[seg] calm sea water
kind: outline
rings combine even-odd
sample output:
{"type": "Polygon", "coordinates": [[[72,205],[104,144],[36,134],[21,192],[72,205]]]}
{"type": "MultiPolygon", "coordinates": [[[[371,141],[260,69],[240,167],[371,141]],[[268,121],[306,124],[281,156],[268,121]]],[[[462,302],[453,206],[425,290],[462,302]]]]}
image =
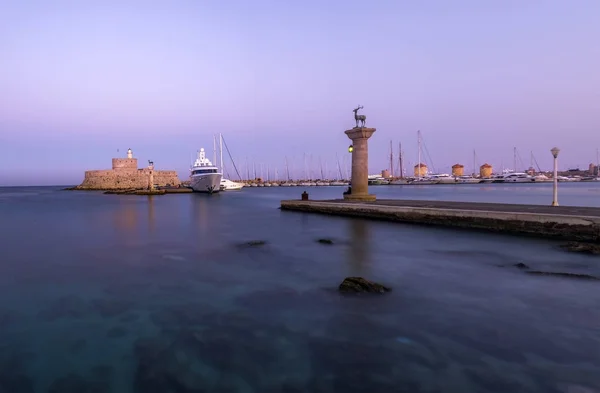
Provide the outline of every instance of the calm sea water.
{"type": "MultiPolygon", "coordinates": [[[[531,276],[511,265],[522,261],[537,270],[583,273],[600,276],[600,258],[564,253],[556,242],[512,236],[278,211],[279,199],[298,198],[303,188],[252,189],[215,195],[188,194],[153,197],[108,195],[43,188],[0,188],[0,392],[113,392],[117,393],[188,392],[502,392],[587,393],[600,391],[600,283],[574,279],[531,276]],[[346,276],[363,276],[394,288],[384,296],[343,297],[335,289],[346,276]],[[245,241],[266,240],[263,247],[246,247],[245,241]],[[321,236],[335,240],[333,246],[316,243],[321,236]]],[[[551,185],[373,187],[380,197],[550,204],[551,185]]],[[[560,204],[600,206],[600,186],[593,184],[560,184],[560,204]]],[[[342,188],[308,188],[312,198],[339,197],[342,188]]]]}

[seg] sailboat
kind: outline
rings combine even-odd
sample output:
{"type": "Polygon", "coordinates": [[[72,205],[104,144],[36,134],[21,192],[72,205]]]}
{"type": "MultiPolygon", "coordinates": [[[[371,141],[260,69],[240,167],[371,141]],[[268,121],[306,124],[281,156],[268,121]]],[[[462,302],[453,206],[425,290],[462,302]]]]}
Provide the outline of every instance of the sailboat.
{"type": "Polygon", "coordinates": [[[437,178],[433,178],[429,176],[421,177],[421,164],[422,166],[421,159],[421,132],[419,129],[418,134],[418,160],[417,164],[418,168],[417,173],[417,178],[413,180],[410,184],[426,185],[437,184],[441,181],[437,178]]]}
{"type": "MultiPolygon", "coordinates": [[[[404,177],[403,164],[403,158],[401,144],[399,142],[398,159],[399,178],[390,182],[390,185],[405,185],[409,183],[409,180],[404,177]]],[[[390,160],[392,160],[392,157],[390,157],[390,160]]],[[[393,165],[393,163],[390,164],[393,165]]]]}
{"type": "MultiPolygon", "coordinates": [[[[225,178],[222,178],[220,182],[220,191],[236,191],[240,190],[244,187],[244,183],[239,182],[235,182],[225,178]]],[[[225,173],[224,168],[223,152],[223,148],[224,140],[222,134],[219,134],[219,148],[220,166],[220,170],[223,175],[225,173]]],[[[234,164],[233,164],[235,169],[235,162],[234,164]]],[[[237,167],[236,170],[237,173],[237,167]]]]}

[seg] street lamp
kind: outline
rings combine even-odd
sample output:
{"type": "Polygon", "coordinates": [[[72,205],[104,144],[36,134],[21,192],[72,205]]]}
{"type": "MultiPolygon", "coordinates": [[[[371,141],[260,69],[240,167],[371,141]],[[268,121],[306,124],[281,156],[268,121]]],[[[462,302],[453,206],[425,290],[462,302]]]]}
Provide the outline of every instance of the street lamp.
{"type": "Polygon", "coordinates": [[[557,180],[558,172],[557,158],[560,150],[556,147],[550,149],[554,159],[553,176],[553,197],[552,206],[558,206],[557,196],[558,178],[557,180]]]}
{"type": "Polygon", "coordinates": [[[353,145],[349,145],[348,150],[349,153],[352,153],[353,151],[353,145]]]}

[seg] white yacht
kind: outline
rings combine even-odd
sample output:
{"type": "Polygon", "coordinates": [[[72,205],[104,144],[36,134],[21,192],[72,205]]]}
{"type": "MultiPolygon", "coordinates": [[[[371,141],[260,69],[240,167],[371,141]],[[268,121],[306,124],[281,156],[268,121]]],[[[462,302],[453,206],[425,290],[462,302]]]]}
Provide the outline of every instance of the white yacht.
{"type": "Polygon", "coordinates": [[[437,183],[434,184],[455,184],[456,182],[455,178],[448,174],[431,174],[426,177],[426,178],[430,180],[437,180],[437,183]]]}
{"type": "Polygon", "coordinates": [[[437,184],[441,181],[440,180],[436,178],[424,177],[420,177],[422,178],[416,178],[409,183],[409,184],[414,185],[430,185],[437,184]]]}
{"type": "Polygon", "coordinates": [[[328,184],[331,186],[346,186],[350,184],[348,182],[340,181],[333,181],[328,184]]]}
{"type": "Polygon", "coordinates": [[[201,148],[195,161],[191,169],[190,181],[190,185],[193,191],[210,193],[219,192],[222,175],[216,166],[212,164],[210,160],[206,156],[204,148],[201,148]]]}
{"type": "Polygon", "coordinates": [[[455,180],[457,184],[475,184],[480,183],[481,179],[466,175],[464,176],[457,176],[455,179],[455,180]]]}
{"type": "Polygon", "coordinates": [[[244,187],[244,183],[235,182],[228,179],[221,179],[220,184],[220,190],[223,191],[231,191],[240,190],[244,187]]]}
{"type": "Polygon", "coordinates": [[[535,182],[535,178],[531,176],[526,173],[513,172],[513,173],[504,174],[502,183],[526,183],[535,182]]]}
{"type": "Polygon", "coordinates": [[[495,174],[490,177],[480,178],[479,177],[479,182],[482,183],[500,183],[504,181],[504,175],[500,174],[495,174]]]}
{"type": "Polygon", "coordinates": [[[540,173],[540,174],[533,176],[536,182],[547,182],[551,181],[551,179],[545,175],[540,173]]]}

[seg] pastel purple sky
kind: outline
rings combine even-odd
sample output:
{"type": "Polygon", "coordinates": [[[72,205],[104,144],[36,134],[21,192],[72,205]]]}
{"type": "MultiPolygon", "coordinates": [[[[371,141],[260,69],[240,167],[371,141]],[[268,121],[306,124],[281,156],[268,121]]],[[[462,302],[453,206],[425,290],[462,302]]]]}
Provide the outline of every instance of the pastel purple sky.
{"type": "Polygon", "coordinates": [[[370,171],[374,173],[387,167],[390,140],[403,143],[406,163],[416,163],[416,131],[420,129],[438,172],[459,161],[471,168],[474,148],[480,162],[512,167],[513,147],[517,147],[526,167],[532,150],[542,168],[551,168],[550,147],[560,146],[560,167],[585,166],[596,159],[596,148],[600,146],[600,2],[596,0],[543,0],[315,1],[247,0],[215,1],[17,0],[0,2],[0,185],[39,184],[79,184],[85,169],[109,169],[111,157],[131,147],[142,164],[152,158],[160,169],[175,169],[186,179],[191,154],[201,147],[211,148],[213,133],[222,132],[240,168],[247,160],[283,171],[286,155],[298,173],[303,167],[303,154],[312,155],[315,168],[320,156],[333,172],[336,154],[347,157],[348,138],[342,132],[354,124],[351,110],[358,104],[364,105],[368,125],[378,128],[370,143],[370,171]]]}

